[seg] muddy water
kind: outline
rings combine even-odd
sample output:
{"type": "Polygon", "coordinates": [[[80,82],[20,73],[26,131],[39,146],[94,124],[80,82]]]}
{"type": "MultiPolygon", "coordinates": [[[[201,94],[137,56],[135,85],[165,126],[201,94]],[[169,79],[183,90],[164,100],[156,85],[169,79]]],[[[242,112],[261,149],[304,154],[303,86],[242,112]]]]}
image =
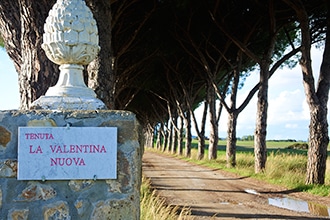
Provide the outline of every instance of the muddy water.
{"type": "MultiPolygon", "coordinates": [[[[277,197],[273,198],[269,198],[268,200],[268,204],[274,206],[294,211],[301,212],[311,213],[311,214],[324,217],[330,217],[330,207],[320,204],[317,203],[300,200],[288,197],[277,197]]],[[[244,191],[247,193],[256,195],[260,195],[260,193],[252,189],[245,189],[244,191]]]]}
{"type": "Polygon", "coordinates": [[[330,212],[330,208],[326,206],[321,204],[294,199],[295,198],[284,197],[282,198],[277,197],[273,198],[269,198],[268,201],[269,204],[274,206],[291,210],[301,212],[305,212],[313,214],[319,216],[330,216],[329,214],[330,212]]]}

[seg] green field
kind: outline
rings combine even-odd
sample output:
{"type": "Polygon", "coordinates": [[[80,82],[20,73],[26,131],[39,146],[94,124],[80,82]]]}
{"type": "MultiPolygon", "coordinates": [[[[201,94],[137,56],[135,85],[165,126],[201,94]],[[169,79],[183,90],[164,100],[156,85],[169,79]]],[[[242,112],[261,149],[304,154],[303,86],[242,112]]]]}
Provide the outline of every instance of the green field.
{"type": "MultiPolygon", "coordinates": [[[[290,146],[294,144],[300,143],[302,144],[306,142],[300,142],[280,141],[267,141],[267,150],[268,154],[272,153],[273,152],[290,153],[307,155],[307,150],[289,149],[287,148],[290,146]]],[[[237,141],[236,146],[236,151],[239,152],[253,152],[254,150],[254,142],[252,141],[237,141]]],[[[220,152],[223,151],[225,152],[226,148],[226,140],[219,140],[218,145],[218,149],[220,152]]],[[[198,145],[198,139],[197,141],[196,139],[192,141],[192,147],[197,149],[198,145]]],[[[206,141],[206,144],[205,148],[208,149],[208,141],[206,141]]]]}

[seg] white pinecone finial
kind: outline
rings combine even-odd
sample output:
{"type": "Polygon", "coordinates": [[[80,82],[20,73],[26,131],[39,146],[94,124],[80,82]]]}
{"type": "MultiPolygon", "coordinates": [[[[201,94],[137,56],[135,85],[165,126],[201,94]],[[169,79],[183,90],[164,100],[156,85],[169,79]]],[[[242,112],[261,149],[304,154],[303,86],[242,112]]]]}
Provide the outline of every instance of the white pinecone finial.
{"type": "Polygon", "coordinates": [[[83,65],[88,65],[97,55],[100,49],[97,25],[91,11],[82,0],[58,0],[52,8],[44,26],[44,31],[42,48],[45,52],[47,57],[53,62],[60,65],[60,74],[58,82],[54,87],[50,87],[44,96],[34,102],[31,108],[36,109],[40,108],[45,109],[83,109],[87,110],[102,109],[106,108],[103,102],[96,98],[94,91],[86,86],[83,79],[83,65]]]}

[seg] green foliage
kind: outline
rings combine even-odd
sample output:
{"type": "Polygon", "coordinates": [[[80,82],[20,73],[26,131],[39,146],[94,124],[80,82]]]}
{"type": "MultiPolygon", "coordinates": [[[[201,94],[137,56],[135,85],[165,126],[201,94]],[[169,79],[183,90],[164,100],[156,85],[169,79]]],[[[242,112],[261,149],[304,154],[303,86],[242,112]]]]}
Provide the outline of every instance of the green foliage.
{"type": "Polygon", "coordinates": [[[245,136],[244,136],[240,139],[243,141],[253,141],[254,139],[254,135],[247,135],[245,136]]]}
{"type": "Polygon", "coordinates": [[[0,36],[0,47],[4,47],[4,41],[1,35],[0,36]]]}
{"type": "Polygon", "coordinates": [[[294,144],[293,144],[287,147],[289,149],[296,149],[307,150],[308,148],[308,144],[306,143],[296,143],[294,144]]]}

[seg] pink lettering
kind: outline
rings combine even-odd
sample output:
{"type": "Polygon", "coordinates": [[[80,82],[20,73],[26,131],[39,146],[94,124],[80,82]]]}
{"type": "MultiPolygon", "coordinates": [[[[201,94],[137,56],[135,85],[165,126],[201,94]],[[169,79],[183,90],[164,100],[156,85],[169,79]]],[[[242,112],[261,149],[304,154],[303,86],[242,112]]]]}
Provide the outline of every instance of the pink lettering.
{"type": "Polygon", "coordinates": [[[83,158],[73,158],[74,161],[76,165],[83,166],[85,166],[86,165],[83,159],[83,158]],[[80,161],[78,160],[80,159],[80,161]]]}
{"type": "Polygon", "coordinates": [[[42,154],[43,152],[42,153],[42,149],[39,145],[37,148],[38,149],[33,149],[33,145],[30,145],[29,149],[29,153],[32,154],[38,154],[38,153],[42,154]]]}
{"type": "Polygon", "coordinates": [[[75,146],[74,145],[70,145],[70,153],[75,153],[75,146]]]}
{"type": "Polygon", "coordinates": [[[70,158],[66,158],[66,160],[65,161],[67,166],[71,166],[72,164],[72,159],[70,158]]]}
{"type": "Polygon", "coordinates": [[[54,146],[50,145],[50,146],[52,153],[54,153],[56,148],[55,144],[54,146]]]}
{"type": "Polygon", "coordinates": [[[34,153],[32,149],[32,147],[34,146],[30,145],[30,152],[28,153],[34,153]]]}
{"type": "Polygon", "coordinates": [[[69,153],[69,151],[67,151],[66,146],[67,145],[63,145],[63,148],[60,147],[62,146],[57,146],[56,154],[57,153],[69,153]]]}
{"type": "Polygon", "coordinates": [[[104,145],[50,145],[51,152],[54,153],[62,154],[71,153],[107,153],[107,151],[104,145]]]}
{"type": "Polygon", "coordinates": [[[104,146],[102,145],[100,152],[101,153],[106,153],[106,150],[104,146]]]}
{"type": "Polygon", "coordinates": [[[28,139],[54,139],[53,135],[50,133],[25,133],[25,138],[28,139]]]}
{"type": "Polygon", "coordinates": [[[51,162],[51,166],[53,166],[57,165],[57,161],[56,158],[50,158],[51,162]]]}
{"type": "Polygon", "coordinates": [[[74,165],[79,166],[84,166],[86,165],[83,158],[50,158],[50,162],[51,164],[49,165],[54,166],[70,166],[74,165]]]}
{"type": "Polygon", "coordinates": [[[60,148],[62,147],[57,147],[56,153],[63,153],[62,149],[60,148]]]}

